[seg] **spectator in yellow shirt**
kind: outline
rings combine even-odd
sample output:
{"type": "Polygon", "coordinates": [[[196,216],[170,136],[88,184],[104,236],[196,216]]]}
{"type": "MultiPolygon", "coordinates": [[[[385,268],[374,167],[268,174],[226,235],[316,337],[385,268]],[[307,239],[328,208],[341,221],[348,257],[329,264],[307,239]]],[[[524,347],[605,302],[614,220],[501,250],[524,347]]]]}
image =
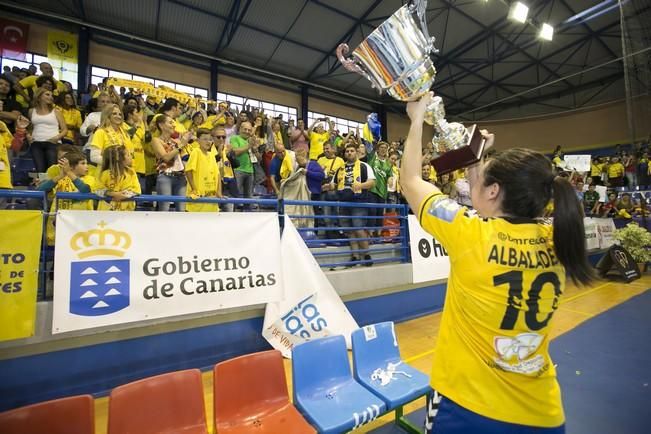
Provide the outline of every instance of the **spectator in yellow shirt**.
{"type": "MultiPolygon", "coordinates": [[[[221,178],[219,169],[213,149],[213,143],[210,129],[206,129],[197,129],[198,146],[191,151],[189,158],[185,166],[185,173],[188,184],[187,196],[194,199],[199,198],[215,198],[222,197],[221,190],[221,178]]],[[[185,209],[189,212],[219,212],[219,205],[215,203],[200,203],[188,202],[185,209]]]]}
{"type": "Polygon", "coordinates": [[[620,161],[619,156],[613,156],[610,163],[607,168],[608,179],[608,183],[610,187],[616,187],[623,186],[623,183],[625,171],[625,167],[620,161]]]}
{"type": "Polygon", "coordinates": [[[327,118],[318,120],[308,129],[309,145],[309,160],[316,160],[323,154],[324,150],[324,143],[330,138],[330,133],[325,130],[323,122],[328,122],[327,118]]]}
{"type": "MultiPolygon", "coordinates": [[[[0,121],[0,189],[12,189],[13,187],[11,181],[10,168],[10,164],[7,150],[11,147],[13,136],[4,122],[0,121]]],[[[0,199],[0,203],[4,200],[0,199]]]]}
{"type": "Polygon", "coordinates": [[[39,66],[41,72],[41,76],[31,75],[21,80],[15,85],[15,89],[18,95],[17,100],[24,108],[28,107],[32,99],[30,95],[30,90],[32,95],[35,93],[36,89],[41,86],[37,82],[38,78],[45,77],[52,79],[53,87],[51,90],[56,96],[60,92],[66,92],[66,85],[58,81],[53,78],[54,74],[52,66],[46,62],[42,62],[39,66]]]}
{"type": "Polygon", "coordinates": [[[79,133],[82,123],[81,113],[77,108],[74,98],[71,92],[60,93],[57,99],[58,103],[58,108],[62,114],[67,127],[67,131],[66,136],[63,137],[62,142],[68,144],[79,145],[79,133]]]}
{"type": "Polygon", "coordinates": [[[132,159],[134,156],[134,146],[128,134],[123,128],[123,116],[122,111],[118,105],[114,104],[107,104],[102,111],[100,127],[94,132],[90,146],[90,157],[91,161],[101,167],[103,162],[102,160],[105,149],[114,146],[125,146],[129,153],[132,159]]]}
{"type": "Polygon", "coordinates": [[[132,159],[130,154],[125,146],[121,145],[117,146],[111,146],[104,149],[102,159],[102,170],[99,177],[99,183],[98,190],[103,190],[105,195],[110,202],[104,201],[100,201],[98,205],[98,210],[129,211],[135,210],[135,202],[128,200],[134,196],[141,194],[141,190],[139,182],[135,172],[132,168],[132,159]]]}

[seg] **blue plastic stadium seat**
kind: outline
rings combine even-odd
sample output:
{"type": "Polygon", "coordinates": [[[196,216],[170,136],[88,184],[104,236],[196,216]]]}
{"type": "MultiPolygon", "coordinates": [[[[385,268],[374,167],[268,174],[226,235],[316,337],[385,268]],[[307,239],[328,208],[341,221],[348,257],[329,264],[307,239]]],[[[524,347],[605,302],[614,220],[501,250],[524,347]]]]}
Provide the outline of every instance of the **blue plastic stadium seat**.
{"type": "Polygon", "coordinates": [[[11,164],[11,168],[12,180],[14,185],[23,186],[30,185],[32,181],[28,174],[31,172],[37,172],[32,157],[19,157],[13,159],[11,164]]]}
{"type": "Polygon", "coordinates": [[[292,353],[293,395],[295,405],[310,423],[317,428],[319,433],[342,433],[356,428],[375,419],[387,409],[384,402],[354,380],[351,374],[344,336],[338,335],[313,340],[294,347],[292,353]]]}
{"type": "Polygon", "coordinates": [[[401,359],[393,322],[385,322],[367,326],[356,330],[351,334],[353,353],[353,362],[354,378],[384,401],[388,410],[392,410],[431,392],[428,376],[403,362],[401,359]]]}

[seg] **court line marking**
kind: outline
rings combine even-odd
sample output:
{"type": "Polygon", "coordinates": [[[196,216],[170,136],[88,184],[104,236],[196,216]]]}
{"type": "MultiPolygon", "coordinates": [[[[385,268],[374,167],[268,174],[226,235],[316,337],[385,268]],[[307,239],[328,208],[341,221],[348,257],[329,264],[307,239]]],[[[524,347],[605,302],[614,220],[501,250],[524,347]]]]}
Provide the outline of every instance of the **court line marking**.
{"type": "MultiPolygon", "coordinates": [[[[563,301],[563,305],[564,304],[577,299],[584,296],[601,289],[611,284],[611,281],[603,284],[589,290],[580,293],[568,298],[563,301]]],[[[409,363],[434,353],[436,349],[430,349],[430,350],[417,354],[404,360],[405,363],[409,363]]],[[[572,311],[581,314],[588,316],[594,316],[597,314],[589,314],[584,312],[572,311]]],[[[568,309],[563,307],[565,306],[560,306],[560,308],[564,308],[566,310],[571,311],[573,310],[568,309]]]]}
{"type": "Polygon", "coordinates": [[[584,312],[572,309],[567,308],[563,306],[562,306],[558,308],[560,309],[559,310],[575,313],[590,317],[596,315],[596,314],[584,312]]]}

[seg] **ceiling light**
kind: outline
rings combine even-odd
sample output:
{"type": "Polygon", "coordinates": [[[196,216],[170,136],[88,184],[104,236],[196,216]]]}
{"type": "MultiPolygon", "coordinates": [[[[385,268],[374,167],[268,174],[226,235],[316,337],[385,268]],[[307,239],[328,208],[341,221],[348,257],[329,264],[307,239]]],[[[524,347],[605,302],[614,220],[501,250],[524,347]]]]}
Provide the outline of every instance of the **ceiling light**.
{"type": "Polygon", "coordinates": [[[529,8],[521,2],[516,2],[511,5],[508,18],[521,23],[525,23],[528,13],[529,8]]]}
{"type": "Polygon", "coordinates": [[[543,23],[539,33],[539,37],[542,39],[550,41],[552,40],[554,31],[554,27],[546,23],[543,23]]]}

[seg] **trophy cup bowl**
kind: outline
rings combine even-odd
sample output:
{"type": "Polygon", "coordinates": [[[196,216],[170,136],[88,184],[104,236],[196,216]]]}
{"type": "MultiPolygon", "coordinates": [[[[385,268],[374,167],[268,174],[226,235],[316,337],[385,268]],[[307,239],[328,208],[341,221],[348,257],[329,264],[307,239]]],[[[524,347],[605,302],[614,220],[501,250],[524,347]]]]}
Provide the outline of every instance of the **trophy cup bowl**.
{"type": "MultiPolygon", "coordinates": [[[[336,53],[339,60],[346,69],[364,76],[379,93],[385,92],[395,99],[406,102],[416,100],[429,91],[436,77],[436,70],[430,57],[430,53],[439,51],[434,47],[435,38],[428,35],[426,19],[427,0],[416,0],[412,3],[404,5],[380,25],[356,48],[351,53],[350,59],[345,57],[350,51],[347,44],[340,44],[337,48],[336,53]]],[[[448,173],[475,163],[480,160],[484,145],[482,137],[475,125],[467,129],[458,123],[449,123],[444,119],[445,113],[440,97],[436,97],[426,110],[425,122],[435,127],[445,153],[431,162],[438,174],[448,173]]]]}

